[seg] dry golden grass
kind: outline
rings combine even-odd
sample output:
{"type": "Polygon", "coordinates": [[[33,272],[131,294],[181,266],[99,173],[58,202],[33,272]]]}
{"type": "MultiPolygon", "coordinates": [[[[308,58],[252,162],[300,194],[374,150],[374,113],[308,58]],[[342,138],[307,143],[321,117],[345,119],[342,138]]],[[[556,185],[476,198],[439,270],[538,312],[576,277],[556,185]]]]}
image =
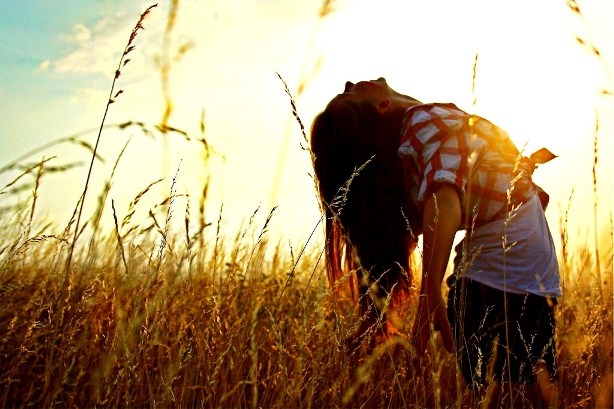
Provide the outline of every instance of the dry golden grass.
{"type": "MultiPolygon", "coordinates": [[[[1,341],[0,406],[5,407],[200,407],[207,408],[248,407],[279,408],[300,407],[463,407],[472,402],[456,374],[454,360],[436,341],[427,356],[419,357],[404,339],[380,346],[371,356],[347,351],[343,343],[359,322],[350,301],[331,299],[320,265],[317,247],[296,259],[289,250],[266,243],[266,219],[259,223],[259,213],[230,242],[210,225],[203,240],[187,240],[183,233],[167,232],[166,243],[171,250],[156,258],[161,234],[153,229],[123,235],[120,248],[116,235],[96,237],[96,245],[75,253],[73,272],[63,303],[58,300],[63,278],[62,262],[69,244],[53,236],[40,236],[24,241],[15,222],[3,228],[4,243],[23,242],[3,251],[0,275],[0,325],[1,341]]],[[[560,402],[562,407],[606,407],[612,403],[612,308],[611,264],[607,264],[606,282],[596,282],[591,252],[577,248],[563,266],[565,295],[557,311],[560,402]]]]}

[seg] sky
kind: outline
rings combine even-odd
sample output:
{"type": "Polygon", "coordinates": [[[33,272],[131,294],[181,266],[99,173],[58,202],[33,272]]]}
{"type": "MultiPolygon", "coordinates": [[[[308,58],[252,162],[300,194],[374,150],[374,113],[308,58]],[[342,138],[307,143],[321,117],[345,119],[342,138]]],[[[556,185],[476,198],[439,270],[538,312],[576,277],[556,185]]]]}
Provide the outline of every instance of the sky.
{"type": "MultiPolygon", "coordinates": [[[[294,244],[305,242],[320,219],[305,141],[279,76],[285,80],[296,103],[298,114],[307,131],[313,118],[346,82],[385,76],[392,87],[426,102],[451,102],[468,111],[482,115],[507,130],[516,144],[530,153],[544,145],[560,157],[538,169],[533,178],[552,195],[547,215],[556,237],[560,220],[567,212],[570,233],[579,240],[589,237],[593,224],[593,172],[595,129],[598,116],[598,226],[608,226],[612,216],[612,98],[601,93],[612,88],[614,22],[611,0],[580,2],[581,15],[573,13],[565,0],[503,2],[479,0],[392,1],[344,0],[331,1],[332,11],[321,17],[322,0],[181,0],[167,55],[162,47],[170,4],[162,0],[147,18],[114,90],[124,90],[109,110],[106,125],[139,120],[151,129],[161,121],[164,105],[158,60],[173,57],[168,86],[174,107],[168,124],[188,133],[190,141],[178,133],[145,135],[136,128],[103,130],[99,149],[106,162],[95,162],[87,208],[94,209],[105,181],[114,173],[108,200],[113,200],[120,218],[129,211],[130,202],[151,183],[159,179],[141,202],[145,221],[148,210],[172,191],[177,195],[175,219],[187,211],[196,214],[204,182],[210,181],[206,210],[209,220],[216,221],[221,210],[226,229],[232,233],[258,209],[256,223],[261,225],[275,206],[269,234],[294,244]],[[199,142],[201,117],[205,126],[204,136],[214,153],[207,160],[199,142]],[[600,56],[590,50],[594,45],[600,56]]],[[[94,142],[104,114],[114,74],[131,31],[142,11],[155,2],[116,0],[2,0],[0,10],[0,168],[25,155],[19,162],[27,165],[46,159],[55,166],[77,162],[82,165],[67,172],[44,175],[39,192],[39,215],[65,225],[84,186],[89,158],[88,151],[74,143],[57,144],[31,155],[26,154],[57,139],[78,134],[89,143],[94,142]]],[[[0,173],[2,188],[16,176],[15,172],[0,173]]],[[[0,197],[6,204],[9,194],[0,197]]]]}

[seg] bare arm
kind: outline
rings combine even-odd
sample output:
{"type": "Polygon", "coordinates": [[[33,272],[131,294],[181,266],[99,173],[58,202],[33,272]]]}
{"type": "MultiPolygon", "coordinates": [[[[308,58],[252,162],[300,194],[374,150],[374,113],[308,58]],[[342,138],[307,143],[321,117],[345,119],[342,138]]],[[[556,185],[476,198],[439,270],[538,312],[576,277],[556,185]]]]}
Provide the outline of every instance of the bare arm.
{"type": "Polygon", "coordinates": [[[444,345],[448,351],[454,351],[454,346],[451,329],[447,317],[446,310],[441,291],[441,285],[449,259],[455,235],[460,225],[461,217],[460,199],[457,190],[451,185],[442,185],[425,203],[423,223],[423,258],[422,281],[420,293],[420,298],[412,332],[414,343],[419,353],[423,352],[426,348],[431,335],[431,326],[441,332],[444,345]]]}

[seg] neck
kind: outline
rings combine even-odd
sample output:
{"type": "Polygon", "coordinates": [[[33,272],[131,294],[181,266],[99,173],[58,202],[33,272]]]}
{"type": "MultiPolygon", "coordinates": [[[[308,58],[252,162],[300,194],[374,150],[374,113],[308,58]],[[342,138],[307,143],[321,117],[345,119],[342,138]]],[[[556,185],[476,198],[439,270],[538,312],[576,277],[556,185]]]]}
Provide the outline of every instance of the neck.
{"type": "Polygon", "coordinates": [[[406,109],[412,106],[422,104],[422,102],[418,100],[417,99],[407,95],[401,94],[395,91],[392,97],[393,102],[399,104],[404,105],[406,109]]]}
{"type": "Polygon", "coordinates": [[[391,100],[392,104],[388,114],[390,121],[396,125],[400,128],[404,119],[406,113],[408,109],[414,106],[422,104],[421,102],[411,97],[400,94],[394,96],[391,100]]]}

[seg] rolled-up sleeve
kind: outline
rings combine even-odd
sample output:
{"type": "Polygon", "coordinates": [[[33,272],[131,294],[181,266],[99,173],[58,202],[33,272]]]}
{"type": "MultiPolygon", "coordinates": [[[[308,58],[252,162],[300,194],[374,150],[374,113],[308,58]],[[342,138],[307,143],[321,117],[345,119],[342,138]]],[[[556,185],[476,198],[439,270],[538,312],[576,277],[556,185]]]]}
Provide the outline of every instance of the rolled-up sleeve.
{"type": "Polygon", "coordinates": [[[426,104],[409,111],[406,120],[402,142],[399,149],[400,155],[414,162],[414,169],[419,173],[414,175],[414,181],[418,184],[417,201],[418,206],[422,208],[425,200],[442,184],[449,184],[455,186],[459,192],[461,201],[465,202],[466,190],[470,167],[479,153],[471,142],[468,134],[467,116],[453,106],[430,105],[426,104]]]}

